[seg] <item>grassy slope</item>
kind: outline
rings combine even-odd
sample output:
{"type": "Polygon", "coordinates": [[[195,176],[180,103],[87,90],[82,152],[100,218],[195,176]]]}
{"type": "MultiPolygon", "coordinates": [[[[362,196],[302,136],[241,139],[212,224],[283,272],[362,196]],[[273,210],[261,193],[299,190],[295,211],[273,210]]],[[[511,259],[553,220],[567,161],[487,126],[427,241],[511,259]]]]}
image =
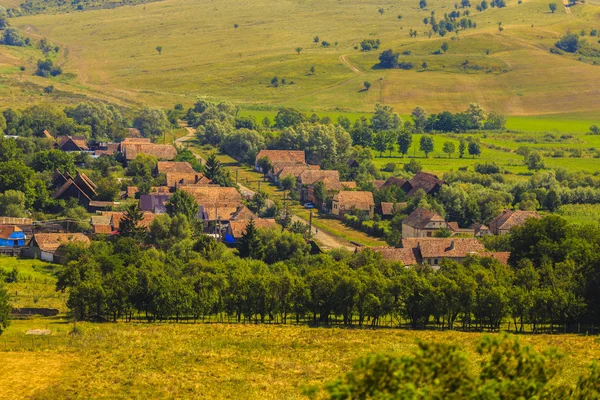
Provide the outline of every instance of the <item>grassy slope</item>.
{"type": "Polygon", "coordinates": [[[37,260],[21,260],[16,258],[0,256],[0,269],[9,272],[16,268],[18,272],[18,281],[15,283],[5,284],[11,298],[11,303],[16,307],[41,307],[56,308],[62,311],[66,311],[66,295],[55,291],[56,279],[54,274],[58,266],[50,264],[37,260]]]}
{"type": "MultiPolygon", "coordinates": [[[[76,78],[62,80],[55,86],[124,102],[134,101],[169,106],[179,101],[189,105],[198,95],[229,99],[240,104],[265,106],[292,105],[308,110],[342,110],[369,111],[377,100],[391,104],[404,114],[419,103],[432,111],[443,109],[461,110],[469,101],[478,101],[488,108],[515,115],[531,115],[552,113],[577,114],[577,118],[591,118],[600,106],[591,99],[598,96],[597,67],[577,61],[572,57],[551,55],[547,50],[560,34],[571,28],[576,31],[598,25],[597,5],[574,6],[574,17],[567,16],[562,7],[552,16],[545,0],[531,0],[518,5],[512,0],[506,9],[492,9],[482,13],[471,10],[478,27],[461,33],[458,40],[425,37],[423,19],[434,9],[438,17],[452,9],[453,1],[432,0],[428,11],[419,10],[415,0],[322,2],[287,0],[274,3],[266,0],[242,1],[225,0],[217,3],[207,1],[167,0],[141,6],[69,14],[22,17],[12,21],[31,35],[46,36],[68,49],[65,71],[77,74],[76,78]],[[412,55],[402,58],[420,65],[423,60],[429,63],[428,71],[392,71],[372,70],[378,52],[360,53],[352,48],[365,38],[381,38],[383,48],[412,51],[412,55]],[[462,73],[459,66],[466,58],[472,64],[494,69],[493,73],[476,72],[462,73]],[[296,83],[275,89],[267,85],[274,74],[296,83]],[[449,53],[439,56],[429,55],[445,40],[450,42],[449,53]],[[311,43],[315,35],[339,46],[326,49],[311,43]],[[357,74],[339,60],[343,55],[361,71],[357,74]],[[365,79],[374,83],[369,92],[359,91],[365,79]],[[410,39],[407,32],[412,28],[420,32],[416,39],[410,39]],[[307,74],[311,65],[316,65],[316,75],[307,74]],[[497,21],[503,21],[504,31],[498,32],[497,21]],[[163,54],[159,56],[154,48],[163,45],[163,54]],[[298,46],[305,48],[299,56],[293,50],[298,46]],[[386,9],[382,16],[376,11],[379,7],[386,9]],[[395,17],[403,15],[402,22],[395,17]]],[[[3,59],[0,68],[14,68],[19,61],[3,59]]],[[[40,79],[24,76],[24,80],[40,83],[40,79]]]]}
{"type": "MultiPolygon", "coordinates": [[[[0,341],[0,398],[22,398],[29,395],[41,399],[72,398],[193,398],[303,399],[302,389],[308,385],[317,385],[333,379],[348,370],[356,358],[375,352],[405,354],[415,348],[415,340],[455,342],[475,357],[475,346],[482,334],[451,332],[309,328],[302,326],[232,325],[212,324],[78,324],[85,334],[74,339],[69,347],[66,331],[71,327],[59,322],[51,323],[41,320],[17,321],[0,341]],[[53,329],[53,338],[44,340],[23,336],[24,330],[36,327],[53,329]],[[11,340],[12,352],[2,351],[2,340],[11,340]],[[23,386],[16,378],[27,375],[29,384],[23,386]]],[[[597,338],[569,335],[521,336],[521,341],[541,350],[554,346],[567,355],[560,379],[571,383],[597,355],[597,338]]]]}

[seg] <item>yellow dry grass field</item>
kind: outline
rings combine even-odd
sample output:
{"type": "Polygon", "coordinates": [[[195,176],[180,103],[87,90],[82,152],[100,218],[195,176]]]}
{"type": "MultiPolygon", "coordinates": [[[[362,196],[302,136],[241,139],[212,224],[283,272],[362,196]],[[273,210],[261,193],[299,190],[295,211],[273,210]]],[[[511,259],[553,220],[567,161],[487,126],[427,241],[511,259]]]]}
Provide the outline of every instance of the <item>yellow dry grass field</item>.
{"type": "Polygon", "coordinates": [[[547,0],[507,1],[507,7],[476,11],[474,2],[469,12],[477,27],[444,37],[427,35],[429,27],[422,22],[434,10],[437,20],[454,9],[454,0],[430,0],[426,9],[419,9],[418,0],[336,0],[312,1],[224,0],[218,1],[165,0],[153,3],[104,10],[18,17],[10,21],[25,34],[37,38],[46,37],[63,48],[57,60],[66,73],[50,80],[32,76],[39,55],[32,49],[10,49],[0,45],[0,77],[11,78],[0,90],[4,95],[0,105],[6,105],[8,101],[42,102],[41,87],[52,82],[58,93],[99,98],[125,104],[149,104],[167,107],[179,102],[189,105],[199,96],[231,100],[240,105],[270,108],[286,105],[317,111],[370,111],[376,102],[391,104],[400,112],[407,113],[418,104],[432,111],[463,110],[470,101],[479,101],[486,109],[504,112],[508,115],[577,114],[583,117],[597,115],[600,110],[597,99],[600,94],[600,67],[589,62],[578,61],[577,56],[550,54],[549,49],[559,37],[568,31],[587,30],[586,42],[598,49],[597,37],[589,37],[589,29],[600,27],[600,9],[594,1],[578,4],[569,16],[561,5],[555,14],[550,13],[547,0]],[[387,47],[404,54],[400,59],[417,65],[413,71],[374,69],[379,52],[387,47]],[[381,39],[381,50],[362,52],[358,46],[363,39],[381,39]],[[269,84],[273,76],[286,79],[287,84],[275,88],[269,84]],[[444,41],[450,43],[447,53],[434,55],[444,41]],[[331,44],[328,48],[313,42],[314,36],[331,44]],[[365,80],[373,84],[369,91],[362,90],[365,80]],[[409,30],[417,31],[417,37],[409,37],[409,30]],[[472,69],[461,67],[466,60],[472,69]],[[26,66],[25,73],[18,70],[20,65],[26,66]],[[162,46],[162,54],[157,53],[156,46],[162,46]]]}
{"type": "MultiPolygon", "coordinates": [[[[67,333],[71,326],[58,321],[49,324],[43,319],[17,322],[0,339],[0,398],[60,399],[65,398],[187,398],[304,399],[303,390],[309,386],[320,385],[346,372],[356,358],[372,353],[405,354],[416,348],[416,340],[456,343],[472,356],[481,334],[452,332],[319,328],[290,326],[203,324],[76,324],[83,333],[68,340],[67,333]],[[37,326],[54,330],[53,336],[46,345],[42,338],[39,345],[31,346],[22,332],[37,326]],[[3,350],[3,340],[12,341],[7,350],[3,350]]],[[[521,336],[521,342],[542,350],[552,346],[567,355],[560,380],[571,383],[600,355],[600,343],[596,337],[568,335],[521,336]]]]}

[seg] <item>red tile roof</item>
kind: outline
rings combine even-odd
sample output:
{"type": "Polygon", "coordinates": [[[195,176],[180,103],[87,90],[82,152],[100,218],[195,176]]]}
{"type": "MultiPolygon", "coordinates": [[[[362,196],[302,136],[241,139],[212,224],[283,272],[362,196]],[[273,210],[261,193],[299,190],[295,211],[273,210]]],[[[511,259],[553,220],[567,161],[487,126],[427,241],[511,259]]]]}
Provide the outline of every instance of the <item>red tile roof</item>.
{"type": "Polygon", "coordinates": [[[158,161],[157,165],[157,169],[158,173],[188,173],[192,174],[196,173],[192,166],[187,162],[160,161],[158,161]]]}
{"type": "Polygon", "coordinates": [[[339,183],[339,172],[336,170],[319,170],[309,169],[302,172],[298,177],[299,182],[303,185],[310,185],[327,178],[333,181],[337,180],[339,183]]]}

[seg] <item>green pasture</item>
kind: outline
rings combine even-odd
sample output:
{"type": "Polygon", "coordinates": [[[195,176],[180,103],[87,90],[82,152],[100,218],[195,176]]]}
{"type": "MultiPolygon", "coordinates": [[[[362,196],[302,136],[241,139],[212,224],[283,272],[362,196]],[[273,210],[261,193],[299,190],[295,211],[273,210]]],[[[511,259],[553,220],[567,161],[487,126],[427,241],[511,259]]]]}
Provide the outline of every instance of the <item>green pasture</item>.
{"type": "Polygon", "coordinates": [[[38,307],[57,308],[62,311],[66,311],[66,295],[56,291],[56,273],[59,266],[36,260],[29,260],[0,256],[0,271],[9,272],[16,268],[17,273],[17,282],[9,283],[4,283],[10,297],[10,300],[14,307],[38,307]]]}
{"type": "MultiPolygon", "coordinates": [[[[198,97],[230,100],[242,106],[269,111],[281,106],[293,106],[309,112],[338,114],[370,112],[376,102],[390,104],[403,115],[419,104],[434,113],[442,110],[461,111],[472,101],[480,102],[486,109],[529,118],[559,114],[587,120],[576,131],[584,130],[588,120],[598,113],[599,67],[570,56],[550,54],[548,49],[564,32],[598,27],[599,4],[590,1],[572,8],[573,16],[568,16],[561,5],[555,14],[550,14],[546,0],[508,1],[506,7],[477,12],[472,6],[470,17],[478,27],[443,37],[426,35],[428,28],[422,21],[434,10],[438,18],[454,9],[454,0],[430,0],[426,10],[421,10],[415,0],[391,0],[305,1],[285,0],[274,3],[266,0],[246,1],[223,0],[217,3],[207,1],[167,0],[136,6],[62,14],[29,16],[10,19],[24,34],[35,38],[46,37],[63,48],[57,59],[68,76],[46,79],[32,76],[32,69],[41,53],[32,49],[9,49],[0,45],[0,77],[18,78],[7,81],[9,97],[3,97],[0,104],[33,102],[41,100],[21,89],[25,83],[35,85],[39,90],[51,82],[64,96],[55,101],[72,101],[72,96],[86,96],[129,105],[147,104],[168,107],[180,102],[189,107],[198,97]],[[403,54],[400,60],[416,64],[414,71],[374,69],[379,51],[361,52],[354,48],[364,39],[381,39],[381,49],[391,48],[403,54]],[[286,79],[287,83],[276,88],[269,84],[273,76],[286,79]],[[443,42],[449,42],[449,49],[445,54],[433,55],[443,42]],[[332,44],[327,48],[312,42],[315,36],[332,44]],[[371,90],[363,91],[364,81],[372,82],[371,90]],[[25,74],[14,69],[26,64],[25,74]],[[411,29],[417,31],[417,37],[408,37],[411,29]],[[498,22],[502,22],[503,31],[498,30],[498,22]],[[162,45],[162,55],[155,50],[162,45]],[[300,55],[294,50],[302,46],[300,55]]],[[[531,130],[550,129],[553,123],[541,124],[527,119],[521,125],[535,125],[531,130]]],[[[572,131],[567,122],[560,130],[572,131]]],[[[600,46],[593,40],[587,40],[592,46],[600,46]]]]}

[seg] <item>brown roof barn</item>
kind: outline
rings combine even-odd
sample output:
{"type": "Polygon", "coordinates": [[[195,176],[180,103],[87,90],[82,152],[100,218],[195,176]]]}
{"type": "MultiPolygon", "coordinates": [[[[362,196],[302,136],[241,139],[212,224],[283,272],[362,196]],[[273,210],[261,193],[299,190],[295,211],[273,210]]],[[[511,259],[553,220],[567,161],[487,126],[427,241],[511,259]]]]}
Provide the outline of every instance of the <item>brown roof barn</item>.
{"type": "Polygon", "coordinates": [[[429,173],[423,172],[418,172],[410,181],[411,187],[407,194],[409,197],[414,195],[418,189],[423,189],[427,195],[434,195],[438,193],[442,186],[445,182],[437,177],[437,176],[429,173]]]}
{"type": "Polygon", "coordinates": [[[196,173],[192,166],[187,162],[160,161],[157,161],[157,170],[159,174],[164,173],[188,173],[192,174],[196,173]]]}
{"type": "Polygon", "coordinates": [[[340,191],[334,196],[332,204],[332,214],[342,216],[351,210],[366,211],[372,219],[374,215],[374,200],[372,192],[362,191],[340,191]]]}
{"type": "MultiPolygon", "coordinates": [[[[250,220],[233,220],[229,221],[229,225],[227,230],[227,234],[232,236],[235,240],[241,238],[246,231],[246,227],[250,220]]],[[[266,229],[274,227],[277,225],[274,219],[253,218],[254,225],[258,229],[266,229]]]]}

